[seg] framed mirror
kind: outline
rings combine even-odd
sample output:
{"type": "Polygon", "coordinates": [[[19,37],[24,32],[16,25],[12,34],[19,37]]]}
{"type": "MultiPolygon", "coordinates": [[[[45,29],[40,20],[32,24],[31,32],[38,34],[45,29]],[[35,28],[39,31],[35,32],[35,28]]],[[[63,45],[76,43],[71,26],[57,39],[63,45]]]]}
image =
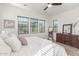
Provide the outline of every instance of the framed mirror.
{"type": "Polygon", "coordinates": [[[62,30],[63,34],[72,34],[72,24],[63,24],[63,32],[62,30]]]}

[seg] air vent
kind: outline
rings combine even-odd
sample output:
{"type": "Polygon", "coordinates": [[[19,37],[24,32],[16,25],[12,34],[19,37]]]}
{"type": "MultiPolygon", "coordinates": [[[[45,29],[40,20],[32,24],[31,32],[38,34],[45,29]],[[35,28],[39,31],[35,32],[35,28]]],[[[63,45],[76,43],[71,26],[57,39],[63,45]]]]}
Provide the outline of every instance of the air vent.
{"type": "Polygon", "coordinates": [[[27,6],[27,4],[24,4],[24,6],[27,6]]]}

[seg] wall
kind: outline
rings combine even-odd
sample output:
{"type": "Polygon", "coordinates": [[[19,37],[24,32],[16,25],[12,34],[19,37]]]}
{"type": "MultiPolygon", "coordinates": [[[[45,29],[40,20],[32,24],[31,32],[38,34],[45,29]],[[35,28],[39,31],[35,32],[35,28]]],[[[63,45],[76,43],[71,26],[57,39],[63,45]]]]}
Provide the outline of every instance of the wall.
{"type": "Polygon", "coordinates": [[[45,23],[46,27],[45,30],[47,31],[44,33],[40,33],[32,34],[28,34],[25,36],[39,36],[45,38],[47,38],[48,34],[47,35],[48,31],[47,33],[48,28],[47,24],[47,20],[46,16],[42,15],[43,14],[38,13],[27,7],[25,8],[27,9],[18,8],[20,7],[16,7],[9,5],[5,5],[7,4],[3,5],[4,4],[1,5],[0,6],[0,32],[2,30],[6,30],[12,32],[12,33],[16,33],[17,35],[18,31],[18,23],[17,16],[24,16],[36,18],[46,20],[46,25],[45,23]],[[4,26],[3,21],[4,19],[15,20],[15,28],[11,29],[5,29],[4,26]]]}
{"type": "MultiPolygon", "coordinates": [[[[61,33],[62,33],[62,25],[65,24],[75,24],[77,21],[78,23],[74,29],[73,27],[73,34],[75,34],[79,35],[79,8],[76,8],[68,11],[66,11],[62,13],[52,17],[52,21],[54,19],[58,19],[58,32],[61,33]]],[[[51,22],[51,21],[50,20],[50,22],[51,22]]]]}

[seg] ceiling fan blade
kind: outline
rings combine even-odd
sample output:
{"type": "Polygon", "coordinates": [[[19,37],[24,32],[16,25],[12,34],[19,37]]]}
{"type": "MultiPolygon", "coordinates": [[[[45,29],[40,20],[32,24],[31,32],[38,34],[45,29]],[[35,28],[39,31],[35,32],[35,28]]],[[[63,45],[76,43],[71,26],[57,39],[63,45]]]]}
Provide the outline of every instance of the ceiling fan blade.
{"type": "Polygon", "coordinates": [[[48,6],[43,9],[46,10],[47,10],[48,6]]]}
{"type": "Polygon", "coordinates": [[[52,3],[52,5],[56,6],[61,5],[63,4],[61,3],[52,3]]]}

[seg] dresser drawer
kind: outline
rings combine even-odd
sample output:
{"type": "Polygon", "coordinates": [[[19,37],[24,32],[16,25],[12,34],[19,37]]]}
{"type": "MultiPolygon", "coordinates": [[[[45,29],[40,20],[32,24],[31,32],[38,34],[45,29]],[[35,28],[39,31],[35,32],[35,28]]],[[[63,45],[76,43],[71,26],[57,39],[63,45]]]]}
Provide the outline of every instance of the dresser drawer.
{"type": "Polygon", "coordinates": [[[57,37],[57,42],[58,42],[68,45],[78,48],[79,48],[79,35],[70,35],[62,34],[58,34],[57,37]]]}

